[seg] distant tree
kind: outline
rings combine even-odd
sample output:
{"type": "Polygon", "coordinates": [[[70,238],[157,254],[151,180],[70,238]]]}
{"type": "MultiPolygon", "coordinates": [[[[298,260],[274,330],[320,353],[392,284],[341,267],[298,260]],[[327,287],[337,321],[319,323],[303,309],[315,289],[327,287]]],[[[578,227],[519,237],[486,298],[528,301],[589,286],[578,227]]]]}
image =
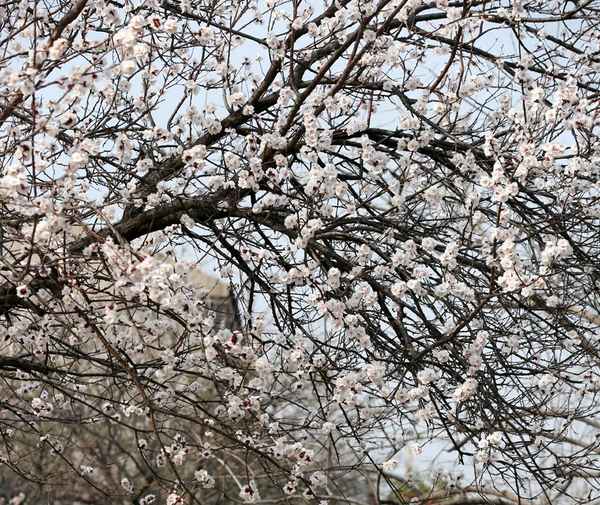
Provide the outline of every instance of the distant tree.
{"type": "Polygon", "coordinates": [[[5,0],[0,9],[0,494],[14,504],[204,504],[247,503],[376,504],[408,502],[451,504],[597,503],[600,498],[600,357],[600,146],[598,135],[600,84],[600,1],[506,0],[172,0],[5,0]]]}

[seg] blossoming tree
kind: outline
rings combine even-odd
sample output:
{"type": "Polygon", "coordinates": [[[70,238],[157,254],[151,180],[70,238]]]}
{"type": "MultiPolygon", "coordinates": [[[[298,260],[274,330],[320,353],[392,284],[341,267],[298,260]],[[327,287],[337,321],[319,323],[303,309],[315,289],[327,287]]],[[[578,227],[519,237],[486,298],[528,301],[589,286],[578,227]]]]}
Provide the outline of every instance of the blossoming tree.
{"type": "Polygon", "coordinates": [[[15,504],[178,504],[257,503],[372,504],[416,502],[448,504],[596,503],[600,498],[599,332],[600,326],[600,147],[597,123],[600,88],[600,1],[537,0],[7,0],[1,4],[0,59],[0,493],[15,504]],[[447,465],[435,463],[441,453],[451,458],[447,465]]]}

